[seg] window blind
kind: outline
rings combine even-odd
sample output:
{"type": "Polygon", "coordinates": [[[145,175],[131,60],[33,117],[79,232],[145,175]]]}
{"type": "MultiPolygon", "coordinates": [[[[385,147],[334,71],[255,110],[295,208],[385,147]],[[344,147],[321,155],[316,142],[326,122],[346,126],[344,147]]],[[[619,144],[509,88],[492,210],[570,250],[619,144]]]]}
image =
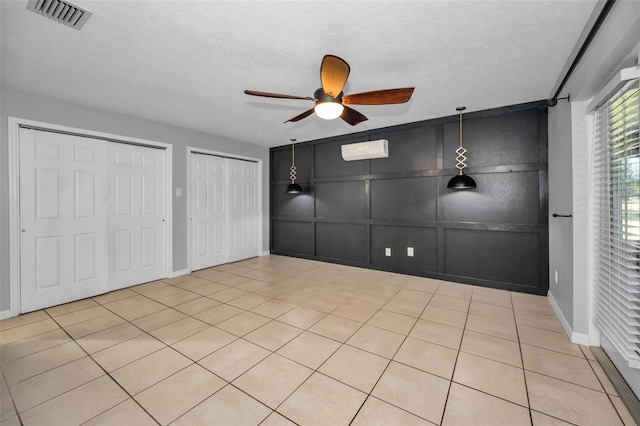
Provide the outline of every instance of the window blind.
{"type": "Polygon", "coordinates": [[[592,160],[591,191],[593,206],[594,258],[596,295],[595,308],[595,322],[600,331],[606,336],[631,367],[640,368],[640,163],[639,150],[640,146],[639,129],[640,121],[639,98],[639,79],[627,83],[596,110],[594,140],[592,160]]]}

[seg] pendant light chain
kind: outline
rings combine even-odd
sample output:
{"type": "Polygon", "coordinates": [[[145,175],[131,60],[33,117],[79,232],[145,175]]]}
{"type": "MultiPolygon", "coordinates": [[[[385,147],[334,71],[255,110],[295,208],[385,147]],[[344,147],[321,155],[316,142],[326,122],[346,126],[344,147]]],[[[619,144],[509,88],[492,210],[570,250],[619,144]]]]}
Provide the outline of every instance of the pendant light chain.
{"type": "Polygon", "coordinates": [[[467,108],[462,106],[457,108],[459,112],[459,148],[455,152],[458,154],[456,158],[457,163],[455,167],[458,169],[458,174],[461,175],[463,174],[463,169],[467,167],[466,162],[467,158],[465,155],[467,151],[463,146],[463,140],[462,133],[463,129],[462,124],[462,111],[467,108]]]}
{"type": "Polygon", "coordinates": [[[291,140],[292,144],[292,164],[290,168],[290,179],[292,184],[294,184],[296,179],[297,171],[295,164],[295,143],[296,139],[292,138],[291,140]]]}
{"type": "Polygon", "coordinates": [[[463,146],[463,134],[462,111],[467,108],[464,106],[460,106],[455,109],[459,112],[459,148],[455,151],[457,155],[456,159],[457,163],[455,167],[458,169],[458,174],[450,179],[446,188],[458,190],[475,189],[477,186],[475,180],[469,176],[465,175],[464,170],[467,167],[466,162],[467,158],[465,154],[467,151],[463,146]]]}

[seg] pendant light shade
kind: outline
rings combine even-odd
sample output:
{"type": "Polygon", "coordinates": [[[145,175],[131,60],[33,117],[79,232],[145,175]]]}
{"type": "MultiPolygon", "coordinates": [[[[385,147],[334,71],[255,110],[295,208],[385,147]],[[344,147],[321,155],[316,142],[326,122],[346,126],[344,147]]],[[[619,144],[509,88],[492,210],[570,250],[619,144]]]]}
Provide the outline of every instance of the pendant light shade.
{"type": "Polygon", "coordinates": [[[467,158],[465,155],[467,151],[463,146],[462,131],[462,113],[466,108],[465,106],[461,106],[455,109],[459,112],[459,147],[456,151],[457,155],[456,160],[457,162],[456,167],[458,170],[458,174],[451,179],[448,183],[447,188],[459,190],[466,189],[472,189],[476,188],[476,183],[474,179],[464,174],[464,169],[467,167],[466,162],[467,158]]]}
{"type": "Polygon", "coordinates": [[[473,178],[469,177],[462,172],[454,177],[448,182],[447,188],[454,189],[471,189],[476,188],[476,183],[473,178]]]}
{"type": "Polygon", "coordinates": [[[303,192],[301,187],[299,184],[295,183],[292,183],[287,186],[287,188],[286,193],[293,194],[299,193],[303,192]]]}
{"type": "Polygon", "coordinates": [[[295,182],[296,180],[297,170],[295,164],[295,144],[296,138],[291,139],[292,145],[292,164],[290,168],[290,177],[291,183],[287,186],[286,193],[291,194],[295,194],[303,192],[301,186],[295,182]]]}

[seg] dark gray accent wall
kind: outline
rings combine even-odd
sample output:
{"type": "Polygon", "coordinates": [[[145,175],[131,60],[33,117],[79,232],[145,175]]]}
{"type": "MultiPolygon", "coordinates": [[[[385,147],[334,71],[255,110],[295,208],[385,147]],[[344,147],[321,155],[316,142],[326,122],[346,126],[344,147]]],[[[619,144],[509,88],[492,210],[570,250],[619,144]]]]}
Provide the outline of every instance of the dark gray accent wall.
{"type": "Polygon", "coordinates": [[[291,159],[291,145],[271,148],[271,253],[287,255],[537,294],[546,294],[548,287],[548,257],[547,108],[543,101],[465,114],[463,133],[468,159],[466,173],[476,179],[476,190],[458,191],[446,189],[447,182],[455,173],[455,150],[459,145],[458,115],[297,144],[296,157],[298,180],[305,192],[297,195],[285,194],[291,159]],[[389,146],[389,158],[346,162],[341,158],[341,145],[386,138],[389,146]],[[407,247],[413,248],[414,256],[407,256],[407,247]],[[391,256],[384,255],[387,248],[391,249],[391,256]]]}

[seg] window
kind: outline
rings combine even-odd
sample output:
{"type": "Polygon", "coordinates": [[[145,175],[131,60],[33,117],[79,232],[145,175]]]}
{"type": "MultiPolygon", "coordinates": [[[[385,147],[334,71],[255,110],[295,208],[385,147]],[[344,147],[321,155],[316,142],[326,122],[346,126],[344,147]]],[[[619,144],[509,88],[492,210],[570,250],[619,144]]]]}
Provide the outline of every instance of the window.
{"type": "Polygon", "coordinates": [[[630,367],[640,368],[640,192],[639,83],[637,79],[629,82],[596,111],[595,132],[591,186],[595,209],[594,214],[596,301],[595,321],[599,329],[625,359],[630,367]]]}

